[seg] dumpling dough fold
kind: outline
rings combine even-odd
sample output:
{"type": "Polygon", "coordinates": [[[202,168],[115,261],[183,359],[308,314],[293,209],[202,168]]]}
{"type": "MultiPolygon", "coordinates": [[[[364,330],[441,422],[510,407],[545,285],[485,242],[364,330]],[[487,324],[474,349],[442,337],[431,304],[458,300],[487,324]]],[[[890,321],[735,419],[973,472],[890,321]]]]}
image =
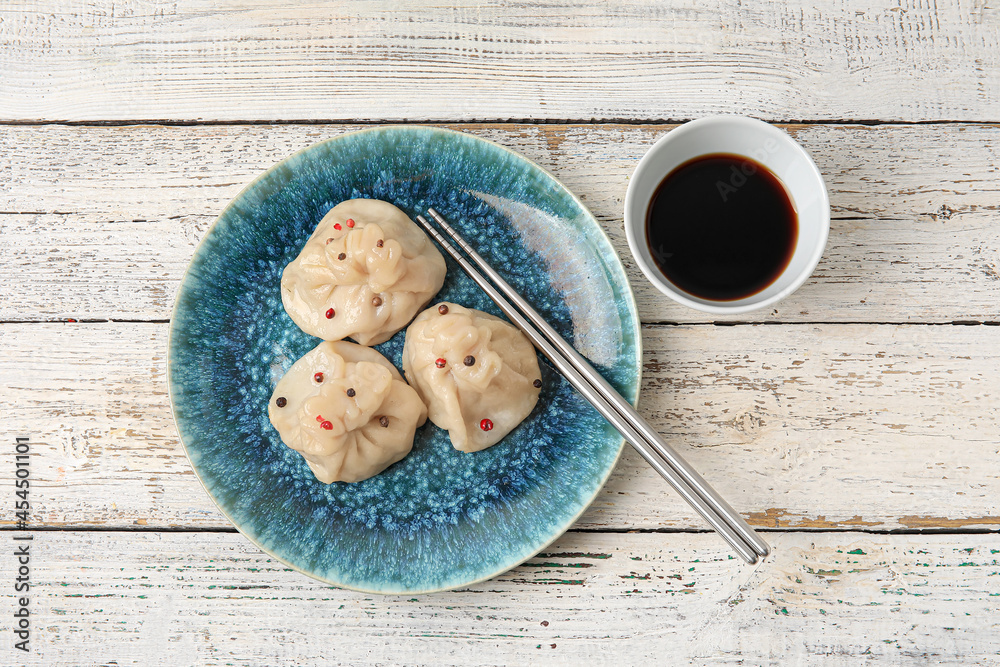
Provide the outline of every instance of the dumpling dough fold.
{"type": "Polygon", "coordinates": [[[513,326],[491,315],[450,303],[443,303],[422,312],[407,329],[403,353],[403,369],[407,379],[427,405],[429,419],[437,426],[448,431],[454,448],[462,451],[476,452],[496,444],[531,413],[539,397],[540,373],[535,350],[525,335],[513,326]]]}
{"type": "Polygon", "coordinates": [[[373,345],[386,341],[410,321],[442,287],[446,270],[443,257],[423,231],[402,211],[384,200],[356,199],[339,203],[324,216],[296,259],[285,268],[281,282],[281,297],[286,312],[304,332],[326,340],[339,340],[349,337],[363,345],[373,345]]]}
{"type": "Polygon", "coordinates": [[[415,391],[409,386],[391,363],[376,350],[344,341],[322,343],[298,360],[278,382],[269,402],[269,417],[284,443],[301,454],[320,482],[356,482],[373,476],[406,456],[412,448],[416,428],[426,421],[426,407],[415,391]]]}

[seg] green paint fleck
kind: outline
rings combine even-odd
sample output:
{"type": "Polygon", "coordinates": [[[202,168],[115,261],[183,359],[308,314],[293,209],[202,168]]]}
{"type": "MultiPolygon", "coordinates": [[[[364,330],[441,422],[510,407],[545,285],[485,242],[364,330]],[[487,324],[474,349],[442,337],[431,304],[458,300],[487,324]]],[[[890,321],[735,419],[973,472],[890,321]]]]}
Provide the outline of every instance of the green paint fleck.
{"type": "Polygon", "coordinates": [[[607,559],[611,558],[612,554],[596,553],[572,552],[567,552],[565,553],[542,553],[538,554],[538,558],[578,558],[601,559],[607,559]]]}
{"type": "Polygon", "coordinates": [[[970,566],[974,566],[976,564],[972,562],[964,562],[957,565],[960,567],[970,566]]]}
{"type": "Polygon", "coordinates": [[[826,615],[826,613],[827,613],[825,609],[821,609],[819,610],[821,615],[826,615]]]}
{"type": "Polygon", "coordinates": [[[694,571],[695,569],[695,567],[691,567],[687,570],[690,572],[690,571],[694,571]]]}
{"type": "Polygon", "coordinates": [[[916,593],[905,590],[902,588],[898,588],[896,589],[887,589],[880,591],[884,594],[888,594],[891,593],[899,595],[908,594],[917,597],[921,597],[929,595],[925,593],[916,593]]]}
{"type": "Polygon", "coordinates": [[[858,548],[859,549],[852,550],[848,552],[848,554],[855,555],[868,555],[862,549],[858,548]]]}
{"type": "Polygon", "coordinates": [[[780,613],[786,616],[790,615],[787,609],[788,608],[783,607],[780,611],[780,613]]]}

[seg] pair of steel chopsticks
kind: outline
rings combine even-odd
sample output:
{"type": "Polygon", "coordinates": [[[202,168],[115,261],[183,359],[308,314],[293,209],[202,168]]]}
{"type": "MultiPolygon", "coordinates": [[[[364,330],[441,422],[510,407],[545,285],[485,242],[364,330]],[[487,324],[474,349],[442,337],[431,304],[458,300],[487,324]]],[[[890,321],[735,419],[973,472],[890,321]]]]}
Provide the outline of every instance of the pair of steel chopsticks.
{"type": "Polygon", "coordinates": [[[622,435],[729,544],[743,559],[752,564],[769,553],[769,547],[760,537],[682,457],[674,451],[616,390],[523,299],[448,223],[435,209],[429,208],[428,213],[468,258],[457,249],[423,216],[417,216],[417,220],[440,245],[487,294],[510,319],[554,365],[557,369],[622,435]]]}

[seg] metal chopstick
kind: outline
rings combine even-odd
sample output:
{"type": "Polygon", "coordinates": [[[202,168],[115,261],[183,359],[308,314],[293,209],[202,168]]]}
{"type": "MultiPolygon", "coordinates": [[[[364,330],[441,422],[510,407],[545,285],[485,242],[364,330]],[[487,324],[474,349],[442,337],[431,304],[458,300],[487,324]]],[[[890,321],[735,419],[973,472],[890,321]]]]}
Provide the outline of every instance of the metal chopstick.
{"type": "Polygon", "coordinates": [[[752,563],[769,552],[767,545],[703,479],[676,453],[659,436],[586,360],[561,338],[529,304],[522,299],[450,226],[433,208],[430,213],[446,232],[497,285],[507,296],[502,294],[421,215],[416,219],[480,286],[549,359],[571,383],[646,459],[680,494],[747,562],[752,563]]]}

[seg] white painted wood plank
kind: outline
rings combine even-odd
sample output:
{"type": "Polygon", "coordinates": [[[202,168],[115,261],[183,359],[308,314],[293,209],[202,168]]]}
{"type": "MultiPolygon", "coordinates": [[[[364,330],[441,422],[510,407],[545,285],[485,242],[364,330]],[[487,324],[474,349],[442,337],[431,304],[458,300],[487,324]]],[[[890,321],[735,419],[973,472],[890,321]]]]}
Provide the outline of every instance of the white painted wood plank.
{"type": "MultiPolygon", "coordinates": [[[[258,174],[296,150],[357,126],[71,127],[6,127],[0,127],[0,267],[0,321],[70,318],[164,319],[169,316],[175,290],[198,241],[227,202],[258,174]]],[[[906,127],[787,126],[814,157],[828,182],[834,219],[828,248],[811,280],[771,311],[740,316],[741,321],[998,321],[1000,309],[1000,126],[935,125],[906,127]]],[[[457,127],[509,146],[551,170],[585,201],[602,223],[623,260],[645,321],[706,321],[707,315],[676,305],[653,289],[632,263],[622,228],[622,202],[630,173],[645,150],[673,126],[462,125],[457,127]]]]}
{"type": "Polygon", "coordinates": [[[683,119],[716,112],[744,113],[774,119],[1000,120],[1000,11],[984,2],[929,3],[918,0],[868,2],[841,0],[818,4],[793,0],[756,6],[729,0],[705,4],[689,0],[666,3],[644,0],[609,5],[598,1],[507,3],[407,3],[405,11],[371,1],[287,3],[270,0],[190,0],[185,3],[95,0],[7,0],[0,15],[0,119],[77,121],[98,119],[249,120],[312,119],[352,120],[601,119],[683,119]]]}
{"type": "MultiPolygon", "coordinates": [[[[810,325],[717,327],[697,326],[648,327],[644,330],[645,366],[640,408],[655,427],[753,524],[763,527],[905,529],[938,528],[997,528],[1000,524],[1000,401],[995,388],[1000,372],[1000,326],[810,325]]],[[[183,526],[207,528],[228,526],[196,480],[176,436],[166,394],[165,359],[167,324],[8,324],[0,326],[1,439],[27,434],[33,442],[36,518],[51,526],[183,526]]],[[[704,524],[638,456],[628,452],[579,526],[592,529],[703,528],[704,524]]]]}
{"type": "MultiPolygon", "coordinates": [[[[324,664],[377,665],[574,665],[707,664],[719,665],[878,664],[988,665],[1000,660],[998,548],[997,535],[886,536],[882,535],[774,533],[774,555],[754,568],[737,561],[708,534],[567,534],[540,556],[496,579],[456,592],[416,596],[373,596],[335,589],[313,581],[265,556],[239,534],[57,532],[36,534],[32,546],[32,654],[21,657],[6,641],[2,651],[19,663],[52,667],[82,664],[146,665],[167,654],[171,664],[225,665],[324,664]]],[[[10,582],[12,558],[0,559],[3,579],[10,582]]],[[[3,587],[4,608],[13,609],[11,588],[3,587]]],[[[9,639],[10,615],[5,614],[0,627],[9,639]]]]}

